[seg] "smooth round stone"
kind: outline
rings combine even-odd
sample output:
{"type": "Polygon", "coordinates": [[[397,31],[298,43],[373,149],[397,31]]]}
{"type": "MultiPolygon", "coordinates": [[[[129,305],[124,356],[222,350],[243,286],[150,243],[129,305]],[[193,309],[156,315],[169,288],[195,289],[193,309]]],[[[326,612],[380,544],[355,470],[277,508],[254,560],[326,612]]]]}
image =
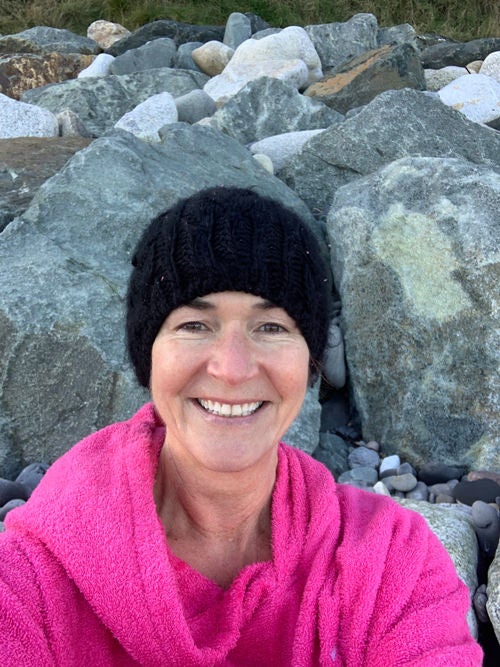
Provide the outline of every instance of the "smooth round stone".
{"type": "Polygon", "coordinates": [[[351,468],[355,468],[361,466],[365,466],[374,468],[378,467],[380,460],[378,453],[364,446],[360,446],[351,452],[348,457],[348,461],[351,468]]]}
{"type": "Polygon", "coordinates": [[[8,512],[17,507],[24,505],[26,501],[19,499],[14,499],[3,505],[0,509],[0,521],[3,522],[8,512]]]}
{"type": "Polygon", "coordinates": [[[396,455],[391,455],[387,456],[381,460],[379,471],[381,476],[386,470],[393,469],[397,470],[401,463],[399,455],[395,454],[396,455]]]}
{"type": "Polygon", "coordinates": [[[11,500],[18,499],[27,500],[30,494],[28,490],[23,484],[6,479],[0,478],[0,507],[4,505],[11,500]]]}
{"type": "Polygon", "coordinates": [[[487,610],[486,605],[488,598],[487,593],[486,584],[481,584],[476,590],[474,594],[473,599],[474,610],[478,618],[481,623],[486,623],[490,622],[489,616],[487,610]]]}
{"type": "Polygon", "coordinates": [[[440,463],[426,463],[419,469],[418,474],[419,480],[424,482],[429,486],[439,483],[444,483],[452,479],[459,478],[466,473],[465,468],[460,466],[453,466],[440,463]]]}
{"type": "Polygon", "coordinates": [[[486,503],[495,502],[496,497],[500,496],[500,485],[490,479],[485,479],[487,478],[473,481],[461,481],[452,490],[453,497],[458,501],[467,505],[471,505],[477,500],[481,500],[486,503]]]}
{"type": "Polygon", "coordinates": [[[397,474],[400,475],[408,473],[413,475],[416,476],[416,472],[412,465],[408,462],[404,462],[399,466],[397,470],[397,474]]]}
{"type": "Polygon", "coordinates": [[[446,494],[437,494],[435,497],[435,503],[438,504],[455,504],[455,500],[452,495],[446,494]]]}
{"type": "Polygon", "coordinates": [[[373,486],[373,489],[376,494],[381,495],[387,496],[391,496],[390,492],[386,485],[381,481],[377,481],[373,486]]]}
{"type": "Polygon", "coordinates": [[[384,482],[390,482],[391,486],[397,491],[405,493],[412,491],[417,486],[417,480],[415,476],[410,473],[406,473],[402,475],[395,475],[385,478],[384,477],[384,482]]]}
{"type": "Polygon", "coordinates": [[[417,484],[413,490],[406,493],[404,497],[415,500],[427,501],[429,497],[429,491],[427,486],[424,482],[418,481],[417,484]]]}
{"type": "Polygon", "coordinates": [[[364,446],[374,451],[379,452],[380,450],[380,444],[376,441],[372,441],[374,440],[367,442],[364,446]]]}
{"type": "Polygon", "coordinates": [[[350,471],[352,480],[358,482],[362,482],[367,484],[371,486],[375,484],[378,480],[378,476],[377,472],[374,467],[364,466],[361,466],[354,468],[350,471]]]}
{"type": "Polygon", "coordinates": [[[451,495],[452,487],[451,487],[446,483],[437,483],[439,484],[434,484],[428,487],[429,491],[430,492],[437,496],[440,494],[449,495],[451,495]]]}
{"type": "Polygon", "coordinates": [[[472,519],[481,548],[486,555],[490,557],[494,556],[498,545],[500,534],[500,516],[498,511],[490,505],[482,501],[475,501],[472,505],[472,519]]]}
{"type": "Polygon", "coordinates": [[[263,153],[256,153],[252,156],[265,170],[271,174],[274,174],[275,169],[271,158],[263,153]]]}
{"type": "Polygon", "coordinates": [[[352,471],[345,471],[338,476],[337,481],[338,483],[343,484],[350,484],[353,480],[352,475],[352,471]]]}
{"type": "Polygon", "coordinates": [[[49,467],[48,464],[42,463],[32,463],[24,468],[17,477],[15,481],[23,485],[31,494],[47,471],[49,467]]]}

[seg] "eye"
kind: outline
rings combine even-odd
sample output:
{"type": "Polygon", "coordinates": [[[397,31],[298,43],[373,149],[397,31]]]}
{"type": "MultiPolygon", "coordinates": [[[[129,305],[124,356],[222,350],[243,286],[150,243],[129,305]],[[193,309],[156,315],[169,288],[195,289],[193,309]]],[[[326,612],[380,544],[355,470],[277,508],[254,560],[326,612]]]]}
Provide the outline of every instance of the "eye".
{"type": "Polygon", "coordinates": [[[288,331],[283,325],[273,322],[267,322],[258,328],[265,333],[284,333],[288,331]]]}
{"type": "Polygon", "coordinates": [[[207,327],[204,323],[197,321],[187,321],[189,322],[184,322],[177,326],[175,330],[182,331],[186,331],[199,332],[206,331],[207,327]]]}

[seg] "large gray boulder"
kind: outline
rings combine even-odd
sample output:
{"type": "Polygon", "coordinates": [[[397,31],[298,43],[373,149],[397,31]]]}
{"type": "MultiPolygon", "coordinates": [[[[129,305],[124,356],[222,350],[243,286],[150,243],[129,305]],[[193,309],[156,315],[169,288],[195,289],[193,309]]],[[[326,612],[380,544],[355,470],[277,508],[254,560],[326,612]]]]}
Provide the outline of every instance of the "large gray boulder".
{"type": "Polygon", "coordinates": [[[342,113],[358,108],[368,103],[381,93],[390,90],[410,88],[421,90],[425,90],[425,77],[418,53],[415,47],[407,43],[401,44],[385,45],[375,50],[366,52],[333,71],[321,80],[312,84],[304,91],[304,95],[313,97],[342,113]]]}
{"type": "Polygon", "coordinates": [[[57,114],[67,109],[74,111],[79,117],[88,131],[94,136],[100,136],[109,129],[126,113],[153,95],[167,91],[174,97],[179,97],[202,87],[209,78],[204,74],[190,70],[179,70],[167,68],[158,68],[120,76],[92,77],[73,80],[28,91],[22,96],[22,101],[45,108],[57,114]]]}
{"type": "Polygon", "coordinates": [[[437,536],[447,551],[453,562],[458,575],[467,586],[470,592],[471,604],[467,617],[471,633],[476,639],[478,634],[477,620],[473,611],[472,600],[478,584],[477,574],[478,558],[478,546],[469,508],[442,504],[434,505],[424,501],[414,501],[406,499],[399,500],[401,505],[422,515],[430,528],[437,536]]]}
{"type": "Polygon", "coordinates": [[[213,115],[206,123],[245,144],[251,143],[272,136],[293,131],[320,129],[326,128],[343,120],[343,116],[320,102],[303,96],[291,85],[275,78],[263,77],[249,83],[213,115]]]}
{"type": "Polygon", "coordinates": [[[483,60],[491,53],[500,50],[500,37],[496,38],[485,38],[473,40],[466,42],[447,42],[434,44],[423,49],[421,55],[421,60],[424,67],[429,68],[437,69],[451,65],[460,66],[465,66],[474,61],[479,60],[483,60]]]}
{"type": "Polygon", "coordinates": [[[0,36],[0,53],[18,53],[47,54],[55,52],[60,53],[70,53],[93,54],[99,53],[100,48],[94,40],[76,34],[68,30],[55,28],[44,26],[37,26],[12,35],[6,35],[0,36]]]}
{"type": "Polygon", "coordinates": [[[175,42],[171,38],[165,37],[153,40],[140,47],[126,51],[125,53],[116,57],[112,63],[110,69],[111,74],[121,75],[149,69],[166,68],[173,67],[177,51],[175,42]]]}
{"type": "Polygon", "coordinates": [[[390,164],[377,172],[337,190],[327,221],[335,283],[341,297],[346,354],[354,396],[365,438],[380,441],[388,453],[397,452],[417,466],[430,458],[452,464],[464,464],[475,469],[500,469],[500,418],[498,384],[500,339],[497,302],[500,273],[498,242],[500,235],[500,174],[484,166],[473,165],[463,160],[445,158],[406,158],[390,164]]]}
{"type": "Polygon", "coordinates": [[[491,129],[470,121],[462,113],[443,104],[437,96],[415,90],[392,90],[381,94],[355,114],[342,123],[333,125],[320,135],[308,141],[300,154],[290,160],[278,174],[308,205],[311,210],[324,211],[330,204],[337,189],[347,183],[373,172],[394,160],[407,156],[451,157],[462,158],[474,163],[500,167],[500,134],[491,129]]]}
{"type": "Polygon", "coordinates": [[[338,67],[355,57],[367,51],[377,48],[378,44],[378,25],[376,17],[372,14],[366,13],[353,15],[347,22],[312,25],[308,25],[305,29],[314,45],[320,58],[323,70],[327,70],[338,67]]]}
{"type": "Polygon", "coordinates": [[[282,183],[262,169],[240,143],[212,129],[176,123],[163,129],[163,143],[150,145],[120,130],[98,139],[77,154],[39,190],[24,215],[9,224],[0,236],[0,447],[0,476],[10,477],[29,461],[45,460],[50,463],[84,435],[104,425],[129,416],[148,396],[137,386],[127,362],[123,337],[123,301],[130,268],[130,256],[141,231],[156,214],[200,189],[222,183],[253,188],[266,195],[280,199],[312,224],[316,224],[304,204],[282,183]]]}

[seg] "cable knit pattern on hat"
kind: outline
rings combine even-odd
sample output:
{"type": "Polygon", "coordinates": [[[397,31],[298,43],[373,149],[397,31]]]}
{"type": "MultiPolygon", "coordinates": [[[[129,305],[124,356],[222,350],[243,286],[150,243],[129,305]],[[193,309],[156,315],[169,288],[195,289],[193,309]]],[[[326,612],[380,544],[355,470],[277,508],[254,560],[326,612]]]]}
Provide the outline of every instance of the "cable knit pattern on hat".
{"type": "Polygon", "coordinates": [[[321,360],[327,338],[330,288],[330,274],[314,234],[300,218],[281,204],[249,190],[219,187],[206,190],[178,203],[175,207],[157,217],[145,231],[135,251],[127,299],[127,334],[129,354],[140,384],[149,386],[151,348],[162,323],[172,310],[210,292],[240,291],[260,296],[285,309],[295,321],[307,342],[313,363],[321,360]]]}

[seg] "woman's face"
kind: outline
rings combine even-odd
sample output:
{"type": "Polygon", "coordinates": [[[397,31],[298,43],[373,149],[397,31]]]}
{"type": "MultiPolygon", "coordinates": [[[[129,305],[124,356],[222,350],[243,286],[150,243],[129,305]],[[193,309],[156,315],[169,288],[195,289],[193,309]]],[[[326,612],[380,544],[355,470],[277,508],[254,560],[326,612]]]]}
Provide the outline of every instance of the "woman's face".
{"type": "Polygon", "coordinates": [[[293,320],[284,309],[274,306],[260,297],[240,292],[223,292],[210,294],[172,311],[163,324],[152,346],[151,392],[156,409],[167,427],[166,443],[174,457],[181,456],[213,471],[237,471],[246,469],[259,462],[264,456],[274,455],[276,445],[299,411],[307,388],[309,356],[308,346],[293,320]]]}

